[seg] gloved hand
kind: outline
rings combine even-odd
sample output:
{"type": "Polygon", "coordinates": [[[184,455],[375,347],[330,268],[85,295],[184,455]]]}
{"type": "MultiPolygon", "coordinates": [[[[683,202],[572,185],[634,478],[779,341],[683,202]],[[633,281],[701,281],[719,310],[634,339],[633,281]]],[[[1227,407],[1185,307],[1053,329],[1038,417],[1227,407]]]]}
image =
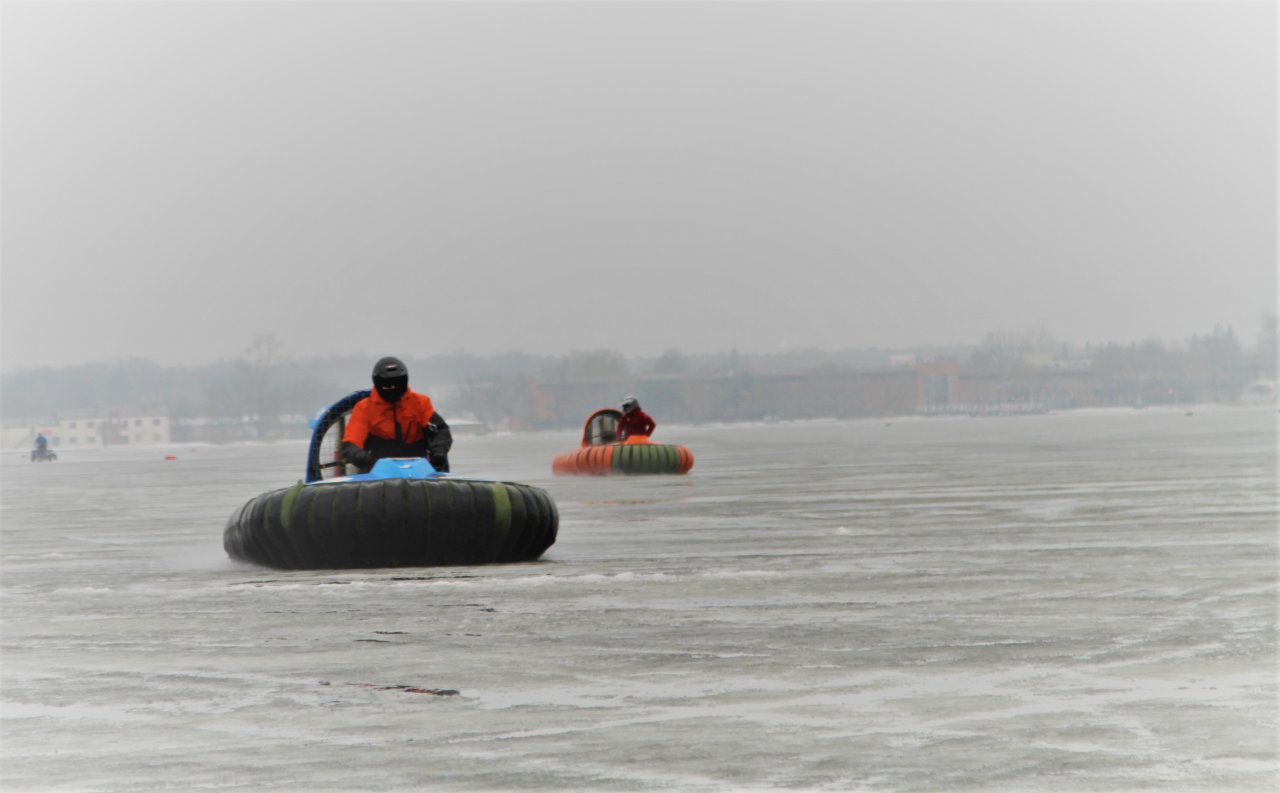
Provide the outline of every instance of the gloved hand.
{"type": "Polygon", "coordinates": [[[342,449],[342,459],[349,464],[357,467],[363,470],[367,470],[372,467],[374,460],[371,452],[352,443],[348,442],[343,444],[342,449]]]}
{"type": "Polygon", "coordinates": [[[447,455],[443,454],[428,454],[428,461],[437,472],[446,473],[450,471],[447,455]]]}

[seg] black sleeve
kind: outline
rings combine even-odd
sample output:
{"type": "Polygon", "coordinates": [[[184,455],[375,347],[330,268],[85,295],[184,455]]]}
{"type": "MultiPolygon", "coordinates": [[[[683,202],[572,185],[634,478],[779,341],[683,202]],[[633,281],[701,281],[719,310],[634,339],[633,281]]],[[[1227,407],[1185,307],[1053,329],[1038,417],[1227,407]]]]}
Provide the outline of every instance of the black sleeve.
{"type": "Polygon", "coordinates": [[[429,454],[434,457],[447,455],[452,445],[452,439],[451,430],[438,412],[433,414],[425,429],[427,440],[427,446],[429,454]]]}

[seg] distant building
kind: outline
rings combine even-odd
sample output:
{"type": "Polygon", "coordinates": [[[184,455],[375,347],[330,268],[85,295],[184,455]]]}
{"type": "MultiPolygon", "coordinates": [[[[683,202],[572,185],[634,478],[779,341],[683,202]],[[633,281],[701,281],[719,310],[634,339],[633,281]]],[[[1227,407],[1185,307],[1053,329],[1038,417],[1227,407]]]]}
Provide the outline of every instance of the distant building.
{"type": "Polygon", "coordinates": [[[14,449],[28,450],[34,448],[36,435],[41,432],[48,438],[52,438],[55,432],[55,425],[33,421],[16,420],[4,425],[0,438],[0,447],[7,450],[14,449]]]}
{"type": "Polygon", "coordinates": [[[129,410],[79,410],[63,411],[54,420],[17,422],[5,426],[2,438],[3,448],[32,448],[37,434],[43,433],[53,449],[98,449],[109,446],[167,444],[171,442],[170,418],[161,410],[140,408],[129,410]]]}
{"type": "Polygon", "coordinates": [[[915,408],[917,412],[932,413],[949,411],[953,406],[959,375],[959,366],[954,359],[943,358],[915,364],[916,377],[915,408]]]}

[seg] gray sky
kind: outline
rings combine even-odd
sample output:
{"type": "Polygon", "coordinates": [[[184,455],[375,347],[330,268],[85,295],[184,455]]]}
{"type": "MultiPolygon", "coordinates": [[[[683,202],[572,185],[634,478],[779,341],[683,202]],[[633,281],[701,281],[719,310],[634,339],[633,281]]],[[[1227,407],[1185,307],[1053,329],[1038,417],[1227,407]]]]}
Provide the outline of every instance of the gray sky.
{"type": "Polygon", "coordinates": [[[985,332],[1043,328],[1066,342],[1179,340],[1230,322],[1248,345],[1276,301],[1277,12],[1275,2],[859,3],[5,3],[3,7],[3,368],[70,364],[129,355],[196,365],[239,354],[256,334],[273,333],[291,356],[616,349],[626,353],[760,351],[979,342],[985,332]]]}

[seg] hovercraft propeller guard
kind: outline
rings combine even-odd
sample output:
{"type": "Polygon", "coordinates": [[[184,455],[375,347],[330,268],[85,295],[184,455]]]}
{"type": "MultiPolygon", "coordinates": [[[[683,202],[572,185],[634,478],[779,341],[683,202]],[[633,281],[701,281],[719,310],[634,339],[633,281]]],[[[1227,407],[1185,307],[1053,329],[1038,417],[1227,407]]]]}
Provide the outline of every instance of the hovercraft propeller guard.
{"type": "Polygon", "coordinates": [[[370,395],[371,391],[366,389],[353,392],[320,411],[310,422],[312,433],[308,454],[305,480],[308,484],[322,480],[346,476],[347,468],[340,458],[342,437],[345,432],[347,418],[357,403],[370,395]]]}

